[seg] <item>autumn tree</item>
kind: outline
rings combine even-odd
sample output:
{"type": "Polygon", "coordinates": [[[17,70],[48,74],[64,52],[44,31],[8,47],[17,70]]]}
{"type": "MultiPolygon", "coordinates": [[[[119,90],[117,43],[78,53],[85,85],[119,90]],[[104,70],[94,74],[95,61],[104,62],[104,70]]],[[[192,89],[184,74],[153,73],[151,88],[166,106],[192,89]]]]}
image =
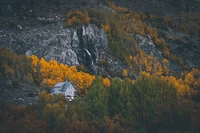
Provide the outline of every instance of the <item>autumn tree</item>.
{"type": "Polygon", "coordinates": [[[66,80],[67,80],[73,83],[77,87],[79,94],[84,95],[88,94],[87,93],[87,89],[92,83],[95,78],[95,76],[89,74],[81,71],[77,71],[76,67],[74,66],[72,66],[68,68],[68,66],[61,63],[59,64],[54,60],[47,61],[43,58],[39,59],[35,56],[31,56],[32,62],[33,73],[35,81],[40,84],[40,86],[44,87],[45,88],[51,88],[58,82],[62,82],[66,80]]]}
{"type": "Polygon", "coordinates": [[[89,122],[85,121],[75,121],[71,123],[69,129],[68,128],[67,132],[80,133],[85,133],[87,132],[92,133],[96,133],[97,131],[97,130],[94,126],[90,126],[89,122]]]}
{"type": "Polygon", "coordinates": [[[78,10],[67,13],[66,17],[67,15],[67,26],[78,25],[85,24],[89,22],[90,20],[89,15],[88,17],[88,12],[87,11],[83,9],[84,10],[80,11],[78,10]]]}
{"type": "Polygon", "coordinates": [[[41,120],[38,119],[38,118],[31,114],[25,114],[25,116],[23,118],[19,119],[16,120],[11,117],[8,119],[8,123],[9,127],[6,132],[17,132],[26,133],[31,132],[46,133],[46,129],[47,125],[45,121],[41,120]]]}
{"type": "Polygon", "coordinates": [[[106,87],[110,87],[110,83],[111,84],[109,79],[108,78],[104,78],[103,81],[104,86],[106,87]]]}
{"type": "Polygon", "coordinates": [[[33,79],[32,72],[33,71],[31,67],[31,59],[28,58],[24,55],[19,55],[14,53],[10,51],[6,48],[0,48],[0,74],[6,78],[7,80],[7,78],[13,81],[18,82],[18,81],[27,84],[27,83],[31,84],[33,83],[33,79]]]}
{"type": "Polygon", "coordinates": [[[107,25],[102,24],[101,26],[107,33],[110,32],[110,27],[107,25]]]}
{"type": "Polygon", "coordinates": [[[104,117],[103,121],[103,125],[104,127],[103,132],[109,133],[118,132],[123,132],[123,131],[122,127],[121,129],[119,123],[115,123],[115,121],[111,119],[107,118],[109,117],[104,117]]]}
{"type": "Polygon", "coordinates": [[[62,127],[64,123],[65,119],[65,110],[66,102],[64,97],[60,94],[56,96],[56,97],[51,94],[49,94],[44,91],[42,91],[38,97],[37,105],[39,109],[38,110],[38,114],[47,124],[47,131],[50,132],[58,132],[62,131],[64,127],[62,127]]]}
{"type": "Polygon", "coordinates": [[[128,73],[126,69],[123,69],[122,77],[123,75],[123,77],[127,77],[128,75],[128,73]]]}
{"type": "Polygon", "coordinates": [[[45,120],[47,123],[49,127],[48,126],[49,132],[59,132],[61,129],[62,123],[64,122],[65,116],[64,118],[65,109],[66,108],[64,108],[58,103],[51,104],[49,102],[45,107],[44,112],[45,120]]]}

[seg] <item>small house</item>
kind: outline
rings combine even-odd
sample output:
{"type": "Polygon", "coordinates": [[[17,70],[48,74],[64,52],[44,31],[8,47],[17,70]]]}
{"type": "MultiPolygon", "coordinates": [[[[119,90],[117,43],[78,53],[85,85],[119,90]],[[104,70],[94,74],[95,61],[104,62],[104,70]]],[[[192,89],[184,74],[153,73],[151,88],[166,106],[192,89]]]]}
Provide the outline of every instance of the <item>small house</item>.
{"type": "Polygon", "coordinates": [[[65,98],[72,99],[76,96],[77,92],[75,85],[73,83],[66,81],[67,82],[63,82],[57,83],[53,88],[52,87],[51,94],[56,95],[58,95],[60,92],[65,98]]]}

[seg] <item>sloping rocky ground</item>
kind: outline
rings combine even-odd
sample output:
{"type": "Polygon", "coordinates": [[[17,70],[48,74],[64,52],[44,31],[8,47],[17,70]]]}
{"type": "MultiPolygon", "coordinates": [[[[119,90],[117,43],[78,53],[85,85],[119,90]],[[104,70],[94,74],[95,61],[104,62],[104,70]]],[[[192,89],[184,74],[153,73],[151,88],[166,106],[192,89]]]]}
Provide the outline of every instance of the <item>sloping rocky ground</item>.
{"type": "Polygon", "coordinates": [[[184,63],[190,68],[200,68],[200,38],[198,37],[186,35],[186,34],[169,29],[168,32],[168,34],[170,34],[174,36],[174,37],[181,38],[180,41],[175,41],[165,40],[167,41],[171,52],[175,54],[179,57],[183,59],[184,63]]]}
{"type": "MultiPolygon", "coordinates": [[[[108,48],[108,44],[106,35],[103,29],[98,28],[97,26],[92,24],[71,28],[66,28],[66,21],[65,16],[68,11],[73,10],[82,6],[89,6],[100,10],[113,11],[102,4],[97,4],[94,0],[94,2],[82,0],[75,0],[71,1],[61,0],[49,0],[51,1],[43,0],[5,0],[0,2],[0,46],[5,46],[14,51],[21,54],[31,55],[34,54],[40,57],[43,57],[48,60],[53,59],[66,64],[70,66],[83,64],[92,72],[96,74],[104,74],[109,75],[109,71],[122,74],[121,73],[124,67],[120,61],[113,58],[108,48]],[[107,60],[107,66],[102,65],[98,65],[100,60],[107,60]]],[[[1,76],[0,85],[0,102],[6,102],[12,104],[28,105],[32,103],[36,100],[39,90],[33,86],[29,86],[25,84],[20,84],[17,88],[12,85],[12,81],[5,79],[1,76]]]]}
{"type": "MultiPolygon", "coordinates": [[[[153,14],[161,16],[168,16],[176,20],[180,18],[176,17],[183,13],[200,13],[200,0],[110,0],[113,2],[117,5],[126,7],[134,12],[138,12],[147,13],[153,14]]],[[[169,28],[167,29],[162,31],[167,34],[174,37],[180,39],[175,40],[171,40],[164,38],[168,45],[169,45],[170,51],[170,52],[183,59],[184,63],[190,68],[200,68],[200,59],[199,61],[200,55],[200,38],[196,36],[190,36],[184,33],[169,28]]],[[[180,71],[179,69],[181,68],[177,67],[177,69],[172,67],[175,71],[180,71]]],[[[173,63],[174,65],[172,66],[177,66],[173,63]]]]}
{"type": "Polygon", "coordinates": [[[22,106],[33,104],[35,102],[36,102],[39,92],[39,88],[31,86],[26,84],[22,84],[17,82],[13,82],[4,78],[1,75],[0,77],[0,102],[2,102],[15,105],[24,105],[22,106]]]}
{"type": "MultiPolygon", "coordinates": [[[[1,2],[0,12],[1,10],[0,21],[0,45],[9,47],[10,49],[19,53],[30,55],[34,54],[40,57],[45,57],[47,60],[54,59],[60,62],[70,65],[76,65],[83,64],[96,74],[103,73],[106,72],[95,64],[102,59],[106,59],[109,63],[109,69],[119,72],[125,67],[117,60],[114,61],[109,51],[105,32],[94,25],[87,25],[74,28],[66,28],[66,23],[65,16],[67,11],[74,10],[82,6],[86,6],[96,8],[100,10],[112,11],[112,10],[94,0],[76,0],[72,1],[60,0],[52,0],[48,1],[44,0],[41,1],[37,0],[5,0],[1,2]]],[[[187,11],[184,5],[187,5],[191,12],[199,12],[198,1],[190,1],[190,2],[183,0],[176,1],[166,0],[153,0],[149,1],[145,0],[135,0],[131,1],[127,0],[122,1],[120,0],[113,0],[116,4],[128,7],[127,5],[136,12],[147,12],[155,14],[160,13],[160,15],[168,15],[187,11]],[[152,10],[156,10],[156,13],[152,10]]],[[[184,57],[186,63],[191,67],[199,67],[200,62],[198,61],[199,54],[198,50],[200,46],[199,42],[199,38],[191,37],[184,35],[183,39],[185,40],[186,44],[179,44],[172,42],[168,43],[170,48],[173,53],[181,57],[184,57]],[[192,47],[187,47],[187,45],[192,45],[192,47]]],[[[183,35],[174,31],[169,30],[167,34],[175,34],[179,37],[183,35]]]]}
{"type": "MultiPolygon", "coordinates": [[[[135,36],[130,34],[130,36],[135,38],[140,49],[144,51],[145,53],[149,55],[153,55],[155,56],[157,61],[160,62],[162,62],[165,57],[164,58],[161,51],[160,53],[160,50],[156,48],[155,44],[153,43],[152,38],[148,35],[144,36],[138,35],[135,36]]],[[[178,76],[181,74],[182,70],[182,68],[180,66],[175,63],[171,61],[169,61],[169,66],[165,66],[170,70],[173,75],[178,76]]],[[[191,65],[192,63],[188,61],[191,65]]]]}
{"type": "Polygon", "coordinates": [[[200,0],[110,0],[113,2],[118,5],[126,7],[131,10],[135,12],[149,13],[162,16],[164,15],[165,16],[176,17],[176,15],[185,12],[189,13],[194,12],[200,12],[200,0]]]}
{"type": "Polygon", "coordinates": [[[37,1],[29,0],[25,1],[19,0],[13,1],[6,1],[2,2],[2,6],[0,9],[2,18],[0,19],[7,21],[0,26],[0,45],[5,46],[14,51],[18,53],[29,55],[35,54],[40,57],[43,57],[48,60],[53,59],[60,63],[60,62],[69,65],[69,66],[74,65],[76,66],[82,64],[86,66],[90,71],[96,74],[107,73],[104,68],[96,66],[100,60],[109,60],[108,66],[117,73],[120,73],[122,70],[122,66],[119,60],[113,60],[113,58],[109,51],[108,46],[107,38],[104,30],[100,29],[96,26],[91,24],[72,28],[67,28],[66,23],[65,16],[68,11],[73,10],[82,6],[87,6],[95,8],[101,10],[112,11],[109,8],[101,4],[99,4],[94,1],[87,1],[81,0],[67,1],[63,0],[55,1],[54,0],[48,1],[37,1]]]}

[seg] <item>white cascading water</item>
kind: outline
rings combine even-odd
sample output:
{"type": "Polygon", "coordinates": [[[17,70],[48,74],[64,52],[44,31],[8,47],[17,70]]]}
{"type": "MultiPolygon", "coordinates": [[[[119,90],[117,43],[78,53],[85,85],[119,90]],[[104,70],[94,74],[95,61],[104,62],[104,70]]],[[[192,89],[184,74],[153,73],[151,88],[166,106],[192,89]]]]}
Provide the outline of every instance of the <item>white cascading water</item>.
{"type": "Polygon", "coordinates": [[[84,50],[86,51],[89,56],[91,60],[91,66],[94,64],[93,61],[92,57],[90,52],[85,48],[84,50]]]}

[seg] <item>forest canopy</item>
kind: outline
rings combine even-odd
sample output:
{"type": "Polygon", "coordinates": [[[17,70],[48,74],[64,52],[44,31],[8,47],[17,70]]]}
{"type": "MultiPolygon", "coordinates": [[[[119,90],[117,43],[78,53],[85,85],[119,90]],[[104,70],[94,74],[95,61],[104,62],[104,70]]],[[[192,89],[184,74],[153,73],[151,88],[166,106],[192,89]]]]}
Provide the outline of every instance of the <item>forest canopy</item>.
{"type": "MultiPolygon", "coordinates": [[[[132,12],[125,8],[116,6],[108,1],[104,1],[113,12],[109,12],[90,8],[82,8],[70,12],[66,14],[66,24],[68,27],[91,23],[97,24],[99,28],[103,28],[107,34],[109,46],[114,56],[122,61],[125,68],[122,69],[121,75],[117,77],[94,75],[81,71],[85,66],[67,66],[66,64],[58,63],[54,60],[46,60],[33,55],[28,57],[23,55],[19,55],[12,52],[6,48],[0,48],[0,77],[11,80],[13,88],[8,88],[8,93],[15,89],[20,91],[19,84],[22,83],[38,87],[41,91],[34,104],[26,106],[16,106],[0,103],[0,131],[4,132],[23,133],[33,132],[42,133],[50,132],[53,133],[65,132],[82,133],[95,133],[97,132],[102,133],[106,132],[111,133],[143,133],[147,132],[164,133],[168,132],[172,133],[193,132],[200,132],[200,72],[197,68],[189,69],[181,58],[172,53],[169,48],[166,39],[177,41],[183,41],[165,33],[161,30],[169,27],[193,36],[199,36],[199,18],[198,14],[182,14],[179,20],[166,17],[160,17],[149,14],[136,13],[132,12]],[[50,89],[58,82],[62,82],[67,80],[71,82],[77,87],[79,96],[70,102],[61,93],[55,96],[49,93],[50,89]],[[140,35],[142,36],[149,35],[164,57],[162,60],[158,61],[155,56],[146,54],[137,45],[137,38],[133,35],[140,35]],[[169,66],[170,61],[179,65],[183,71],[180,75],[176,77],[170,73],[169,66]]],[[[101,60],[102,65],[106,60],[101,60]]]]}

